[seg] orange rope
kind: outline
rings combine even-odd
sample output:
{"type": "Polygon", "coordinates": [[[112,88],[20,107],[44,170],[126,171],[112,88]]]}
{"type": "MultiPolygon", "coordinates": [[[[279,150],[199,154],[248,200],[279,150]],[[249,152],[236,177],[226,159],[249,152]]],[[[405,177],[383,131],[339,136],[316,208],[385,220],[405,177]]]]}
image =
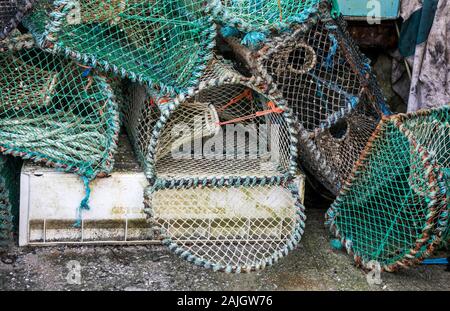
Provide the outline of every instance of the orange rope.
{"type": "Polygon", "coordinates": [[[246,116],[241,117],[227,121],[224,122],[220,122],[216,123],[220,126],[221,126],[229,124],[236,123],[247,120],[267,115],[273,113],[279,114],[284,112],[284,110],[278,107],[271,101],[267,103],[267,104],[270,109],[256,112],[256,113],[246,116]]]}
{"type": "Polygon", "coordinates": [[[280,13],[280,22],[284,21],[283,20],[283,14],[282,9],[281,0],[278,0],[278,5],[280,13]]]}
{"type": "Polygon", "coordinates": [[[247,89],[239,95],[229,101],[228,103],[221,107],[217,109],[218,112],[222,112],[227,108],[232,105],[237,103],[241,100],[245,98],[249,99],[247,100],[252,100],[253,98],[252,91],[249,89],[247,89]]]}

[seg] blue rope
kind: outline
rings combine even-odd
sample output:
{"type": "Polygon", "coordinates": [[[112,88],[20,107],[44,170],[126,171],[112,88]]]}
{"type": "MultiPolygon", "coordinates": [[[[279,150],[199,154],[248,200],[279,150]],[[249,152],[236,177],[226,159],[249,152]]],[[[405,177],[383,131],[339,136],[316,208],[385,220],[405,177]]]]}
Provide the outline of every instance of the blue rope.
{"type": "Polygon", "coordinates": [[[250,32],[246,34],[242,40],[242,44],[249,47],[253,49],[257,49],[261,46],[262,45],[260,44],[266,40],[266,36],[264,33],[260,32],[250,32]]]}
{"type": "Polygon", "coordinates": [[[332,42],[332,45],[327,56],[325,63],[325,67],[328,69],[332,67],[333,63],[333,59],[336,54],[338,46],[338,41],[334,35],[330,33],[331,34],[328,34],[329,37],[332,42]]]}
{"type": "Polygon", "coordinates": [[[77,228],[81,227],[82,215],[82,211],[85,210],[89,210],[90,208],[88,203],[90,198],[91,190],[89,185],[90,181],[90,179],[85,176],[81,176],[85,189],[85,196],[81,202],[77,210],[77,219],[74,225],[72,226],[77,228]]]}
{"type": "Polygon", "coordinates": [[[449,258],[436,258],[426,259],[421,263],[424,265],[449,265],[449,258]]]}
{"type": "Polygon", "coordinates": [[[342,250],[343,248],[343,246],[340,240],[336,239],[334,239],[330,241],[330,245],[332,248],[333,249],[338,250],[342,250]]]}
{"type": "Polygon", "coordinates": [[[237,28],[229,26],[226,26],[221,28],[221,33],[224,38],[233,37],[237,37],[240,35],[240,31],[237,28]]]}

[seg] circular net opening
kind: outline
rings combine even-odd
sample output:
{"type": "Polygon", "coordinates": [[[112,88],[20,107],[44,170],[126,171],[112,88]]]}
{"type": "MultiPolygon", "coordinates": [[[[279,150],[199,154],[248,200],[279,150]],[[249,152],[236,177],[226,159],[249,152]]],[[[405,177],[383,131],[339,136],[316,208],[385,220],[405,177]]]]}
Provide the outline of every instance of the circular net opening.
{"type": "Polygon", "coordinates": [[[287,61],[288,65],[291,71],[297,74],[303,74],[313,69],[316,64],[317,58],[316,60],[316,55],[313,48],[307,45],[308,44],[298,43],[293,50],[289,53],[287,61]]]}
{"type": "Polygon", "coordinates": [[[345,119],[341,119],[343,120],[340,120],[335,124],[331,127],[330,127],[329,131],[332,137],[336,139],[343,139],[347,136],[348,132],[348,124],[346,120],[345,119]]]}

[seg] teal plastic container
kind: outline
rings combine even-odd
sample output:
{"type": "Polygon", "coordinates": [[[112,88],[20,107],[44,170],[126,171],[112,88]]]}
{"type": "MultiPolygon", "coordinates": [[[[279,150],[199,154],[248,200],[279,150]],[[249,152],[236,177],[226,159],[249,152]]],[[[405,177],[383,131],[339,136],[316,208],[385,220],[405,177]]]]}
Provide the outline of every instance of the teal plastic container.
{"type": "Polygon", "coordinates": [[[347,0],[338,0],[340,10],[343,15],[352,19],[364,20],[371,13],[376,9],[380,12],[380,16],[382,20],[397,19],[399,15],[400,5],[400,0],[347,0]]]}

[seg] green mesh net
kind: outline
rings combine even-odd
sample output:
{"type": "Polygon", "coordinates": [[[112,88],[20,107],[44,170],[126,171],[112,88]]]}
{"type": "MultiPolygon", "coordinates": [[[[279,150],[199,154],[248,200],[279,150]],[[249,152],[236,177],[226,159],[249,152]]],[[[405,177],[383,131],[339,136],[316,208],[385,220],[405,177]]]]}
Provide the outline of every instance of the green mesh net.
{"type": "MultiPolygon", "coordinates": [[[[2,42],[1,46],[4,52],[0,54],[0,91],[2,95],[0,106],[0,152],[20,157],[56,167],[62,170],[76,173],[82,176],[86,187],[91,179],[99,175],[109,174],[113,165],[113,156],[116,151],[119,128],[118,108],[112,90],[104,77],[98,75],[94,72],[64,58],[50,54],[34,47],[31,36],[23,35],[2,42]]],[[[82,205],[87,206],[87,201],[83,201],[82,205]]]]}
{"type": "Polygon", "coordinates": [[[292,24],[304,22],[311,14],[316,12],[318,4],[323,0],[230,0],[212,0],[213,13],[216,20],[224,26],[233,27],[240,31],[245,33],[254,32],[259,32],[266,33],[272,30],[277,30],[279,31],[288,29],[292,24]]]}
{"type": "Polygon", "coordinates": [[[14,225],[17,223],[19,206],[18,208],[19,196],[19,162],[9,157],[0,155],[0,245],[11,242],[14,229],[14,225]]]}
{"type": "Polygon", "coordinates": [[[0,3],[0,40],[2,40],[13,30],[14,30],[23,18],[26,13],[31,9],[36,0],[2,0],[0,3]]]}
{"type": "Polygon", "coordinates": [[[62,53],[88,66],[99,67],[105,70],[141,83],[154,84],[169,92],[183,92],[196,85],[198,79],[212,55],[212,49],[215,43],[215,27],[210,16],[204,13],[206,6],[205,1],[165,0],[74,0],[55,0],[53,1],[42,1],[31,16],[23,22],[37,38],[41,46],[52,52],[62,53]]]}
{"type": "Polygon", "coordinates": [[[392,271],[402,266],[411,265],[430,255],[434,249],[442,240],[444,234],[448,231],[449,185],[450,147],[450,105],[439,109],[408,114],[403,114],[384,119],[372,136],[349,180],[343,187],[339,196],[327,213],[328,223],[350,253],[354,255],[356,263],[368,268],[371,261],[376,261],[387,271],[392,271]]]}

